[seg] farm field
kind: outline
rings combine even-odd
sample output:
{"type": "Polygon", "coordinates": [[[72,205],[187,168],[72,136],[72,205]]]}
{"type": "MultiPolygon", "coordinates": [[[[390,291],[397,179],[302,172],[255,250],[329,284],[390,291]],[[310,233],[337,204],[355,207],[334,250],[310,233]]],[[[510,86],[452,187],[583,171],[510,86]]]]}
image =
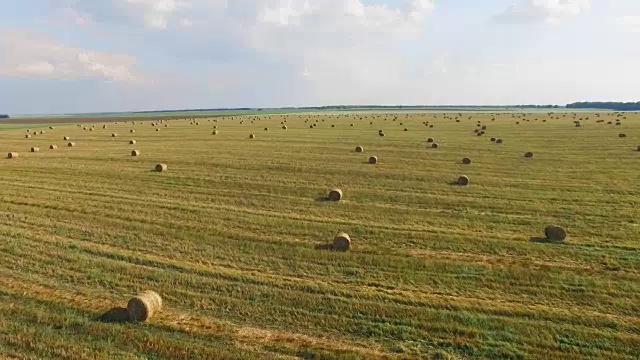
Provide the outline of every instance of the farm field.
{"type": "Polygon", "coordinates": [[[149,119],[100,123],[64,124],[29,129],[5,127],[0,133],[0,353],[11,359],[640,359],[640,185],[640,113],[498,113],[368,113],[343,115],[317,114],[250,116],[166,121],[154,127],[149,119]],[[145,290],[154,290],[163,297],[163,310],[146,323],[108,322],[97,318],[145,290]],[[318,250],[341,231],[350,234],[352,242],[349,252],[318,250]],[[565,243],[543,242],[546,225],[561,225],[569,233],[565,243]],[[344,191],[342,202],[323,201],[329,190],[336,187],[344,191]],[[462,174],[470,177],[468,187],[453,184],[462,174]],[[168,164],[167,172],[154,172],[157,163],[168,164]],[[487,134],[476,136],[479,120],[487,134]],[[432,137],[439,147],[432,149],[427,139],[432,137]],[[378,164],[368,164],[369,156],[377,156],[378,164]],[[5,158],[10,151],[20,153],[17,158],[5,158]]]}

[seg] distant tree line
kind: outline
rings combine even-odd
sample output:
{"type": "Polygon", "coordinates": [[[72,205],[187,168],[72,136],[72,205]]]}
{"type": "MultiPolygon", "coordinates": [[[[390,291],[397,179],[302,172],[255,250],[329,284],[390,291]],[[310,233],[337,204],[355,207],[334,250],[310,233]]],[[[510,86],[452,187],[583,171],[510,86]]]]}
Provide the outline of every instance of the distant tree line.
{"type": "Polygon", "coordinates": [[[9,115],[0,114],[0,119],[6,119],[10,118],[9,115]]]}
{"type": "Polygon", "coordinates": [[[578,102],[570,104],[566,106],[567,108],[582,109],[603,109],[621,111],[636,111],[640,110],[640,102],[578,102]]]}

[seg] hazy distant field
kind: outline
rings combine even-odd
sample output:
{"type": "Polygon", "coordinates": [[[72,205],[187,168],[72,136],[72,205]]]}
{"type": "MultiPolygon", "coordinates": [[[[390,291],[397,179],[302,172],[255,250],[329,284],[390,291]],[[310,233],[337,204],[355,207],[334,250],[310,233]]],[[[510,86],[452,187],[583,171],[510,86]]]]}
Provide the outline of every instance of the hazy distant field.
{"type": "MultiPolygon", "coordinates": [[[[397,115],[353,114],[348,117],[312,114],[250,118],[199,119],[199,125],[176,119],[158,131],[149,122],[96,124],[93,132],[74,125],[62,125],[26,140],[24,128],[0,130],[0,354],[12,359],[273,359],[468,359],[639,359],[640,353],[640,153],[640,114],[626,114],[620,126],[596,123],[596,114],[530,114],[519,120],[511,114],[462,114],[459,124],[442,113],[410,113],[397,115]],[[166,301],[162,313],[147,324],[103,323],[93,319],[147,288],[158,292],[166,301]],[[329,242],[341,230],[352,235],[352,251],[345,253],[315,250],[315,245],[329,242]],[[570,236],[564,244],[531,242],[553,223],[566,227],[570,236]],[[317,201],[333,186],[344,190],[343,203],[317,201]],[[465,173],[472,182],[467,188],[449,184],[465,173]],[[488,127],[483,137],[473,133],[479,119],[488,127]],[[157,162],[169,165],[166,174],[152,171],[157,162]],[[441,148],[427,148],[426,138],[433,137],[441,148]],[[70,136],[77,146],[69,149],[62,136],[70,136]],[[378,165],[366,164],[369,155],[379,156],[378,165]],[[9,151],[21,153],[17,159],[4,158],[9,151]],[[139,158],[129,156],[133,148],[142,151],[139,158]],[[490,142],[490,136],[505,140],[501,145],[490,142]],[[471,165],[460,164],[465,155],[473,160],[471,165]],[[364,146],[364,154],[354,153],[355,145],[364,146]],[[572,121],[588,117],[578,129],[572,121]],[[40,146],[40,153],[29,153],[31,146],[40,146]],[[522,157],[527,150],[534,153],[532,160],[522,157]]],[[[614,121],[614,116],[602,111],[601,120],[614,121]]]]}

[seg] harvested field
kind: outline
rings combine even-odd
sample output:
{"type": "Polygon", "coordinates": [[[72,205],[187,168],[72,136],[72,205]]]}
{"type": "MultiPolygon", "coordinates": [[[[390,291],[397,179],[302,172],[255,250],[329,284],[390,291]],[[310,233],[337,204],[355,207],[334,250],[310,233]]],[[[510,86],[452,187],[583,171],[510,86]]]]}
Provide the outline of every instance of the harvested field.
{"type": "MultiPolygon", "coordinates": [[[[476,113],[453,120],[454,113],[394,113],[274,115],[216,119],[220,134],[211,137],[214,122],[201,117],[199,126],[190,125],[191,118],[166,121],[170,126],[157,133],[147,119],[135,118],[136,126],[120,117],[90,133],[77,126],[91,120],[63,124],[27,140],[20,128],[0,131],[0,151],[21,153],[19,159],[0,159],[0,352],[12,358],[127,359],[436,359],[640,359],[640,153],[634,150],[640,140],[640,115],[631,112],[620,127],[585,119],[577,130],[572,116],[536,114],[541,121],[514,120],[511,113],[476,113]],[[162,297],[162,309],[144,324],[101,320],[108,311],[118,314],[131,298],[151,289],[162,297]],[[353,241],[348,252],[316,250],[317,243],[330,244],[343,231],[353,241]],[[547,224],[563,226],[569,235],[563,243],[542,242],[547,224]],[[111,133],[127,134],[133,126],[141,157],[132,157],[128,139],[111,139],[111,133]],[[78,146],[30,153],[30,148],[58,143],[68,135],[78,146]],[[318,201],[336,186],[346,192],[343,202],[318,201]],[[483,137],[471,131],[479,121],[491,124],[483,137]],[[467,187],[451,184],[463,173],[472,180],[467,187]],[[434,137],[441,148],[433,151],[424,139],[434,137]],[[382,159],[375,167],[366,163],[370,153],[382,159]],[[355,143],[367,150],[365,155],[353,152],[355,143]],[[169,165],[166,172],[153,171],[161,163],[169,165]],[[463,165],[462,157],[473,158],[473,165],[463,165]],[[523,159],[526,150],[535,153],[534,159],[523,159]],[[263,131],[280,128],[286,119],[287,131],[263,131]],[[507,140],[498,147],[489,137],[507,140]],[[616,138],[623,130],[628,140],[616,138]]],[[[601,119],[615,121],[615,115],[602,112],[601,119]]]]}

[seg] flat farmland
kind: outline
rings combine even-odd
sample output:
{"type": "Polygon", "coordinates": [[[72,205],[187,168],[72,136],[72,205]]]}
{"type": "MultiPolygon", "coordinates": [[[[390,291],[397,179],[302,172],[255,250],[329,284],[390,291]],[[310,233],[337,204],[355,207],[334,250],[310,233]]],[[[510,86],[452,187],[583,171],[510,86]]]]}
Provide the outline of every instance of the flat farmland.
{"type": "Polygon", "coordinates": [[[160,123],[144,120],[75,124],[30,128],[0,130],[0,353],[12,359],[636,359],[640,357],[640,115],[636,113],[462,113],[402,113],[304,114],[169,120],[160,123]],[[145,290],[154,290],[165,300],[162,311],[146,323],[108,322],[97,318],[145,290]],[[351,235],[349,252],[317,250],[341,231],[351,235]],[[544,242],[544,228],[552,223],[564,227],[569,235],[564,243],[544,242]],[[345,193],[341,202],[323,201],[329,190],[336,187],[345,193]],[[454,184],[461,174],[469,177],[468,187],[454,184]],[[168,164],[167,172],[154,172],[158,163],[168,164]],[[378,164],[368,164],[369,156],[377,156],[378,164]],[[482,137],[474,132],[486,126],[482,137]],[[440,146],[432,149],[429,137],[440,146]]]}

